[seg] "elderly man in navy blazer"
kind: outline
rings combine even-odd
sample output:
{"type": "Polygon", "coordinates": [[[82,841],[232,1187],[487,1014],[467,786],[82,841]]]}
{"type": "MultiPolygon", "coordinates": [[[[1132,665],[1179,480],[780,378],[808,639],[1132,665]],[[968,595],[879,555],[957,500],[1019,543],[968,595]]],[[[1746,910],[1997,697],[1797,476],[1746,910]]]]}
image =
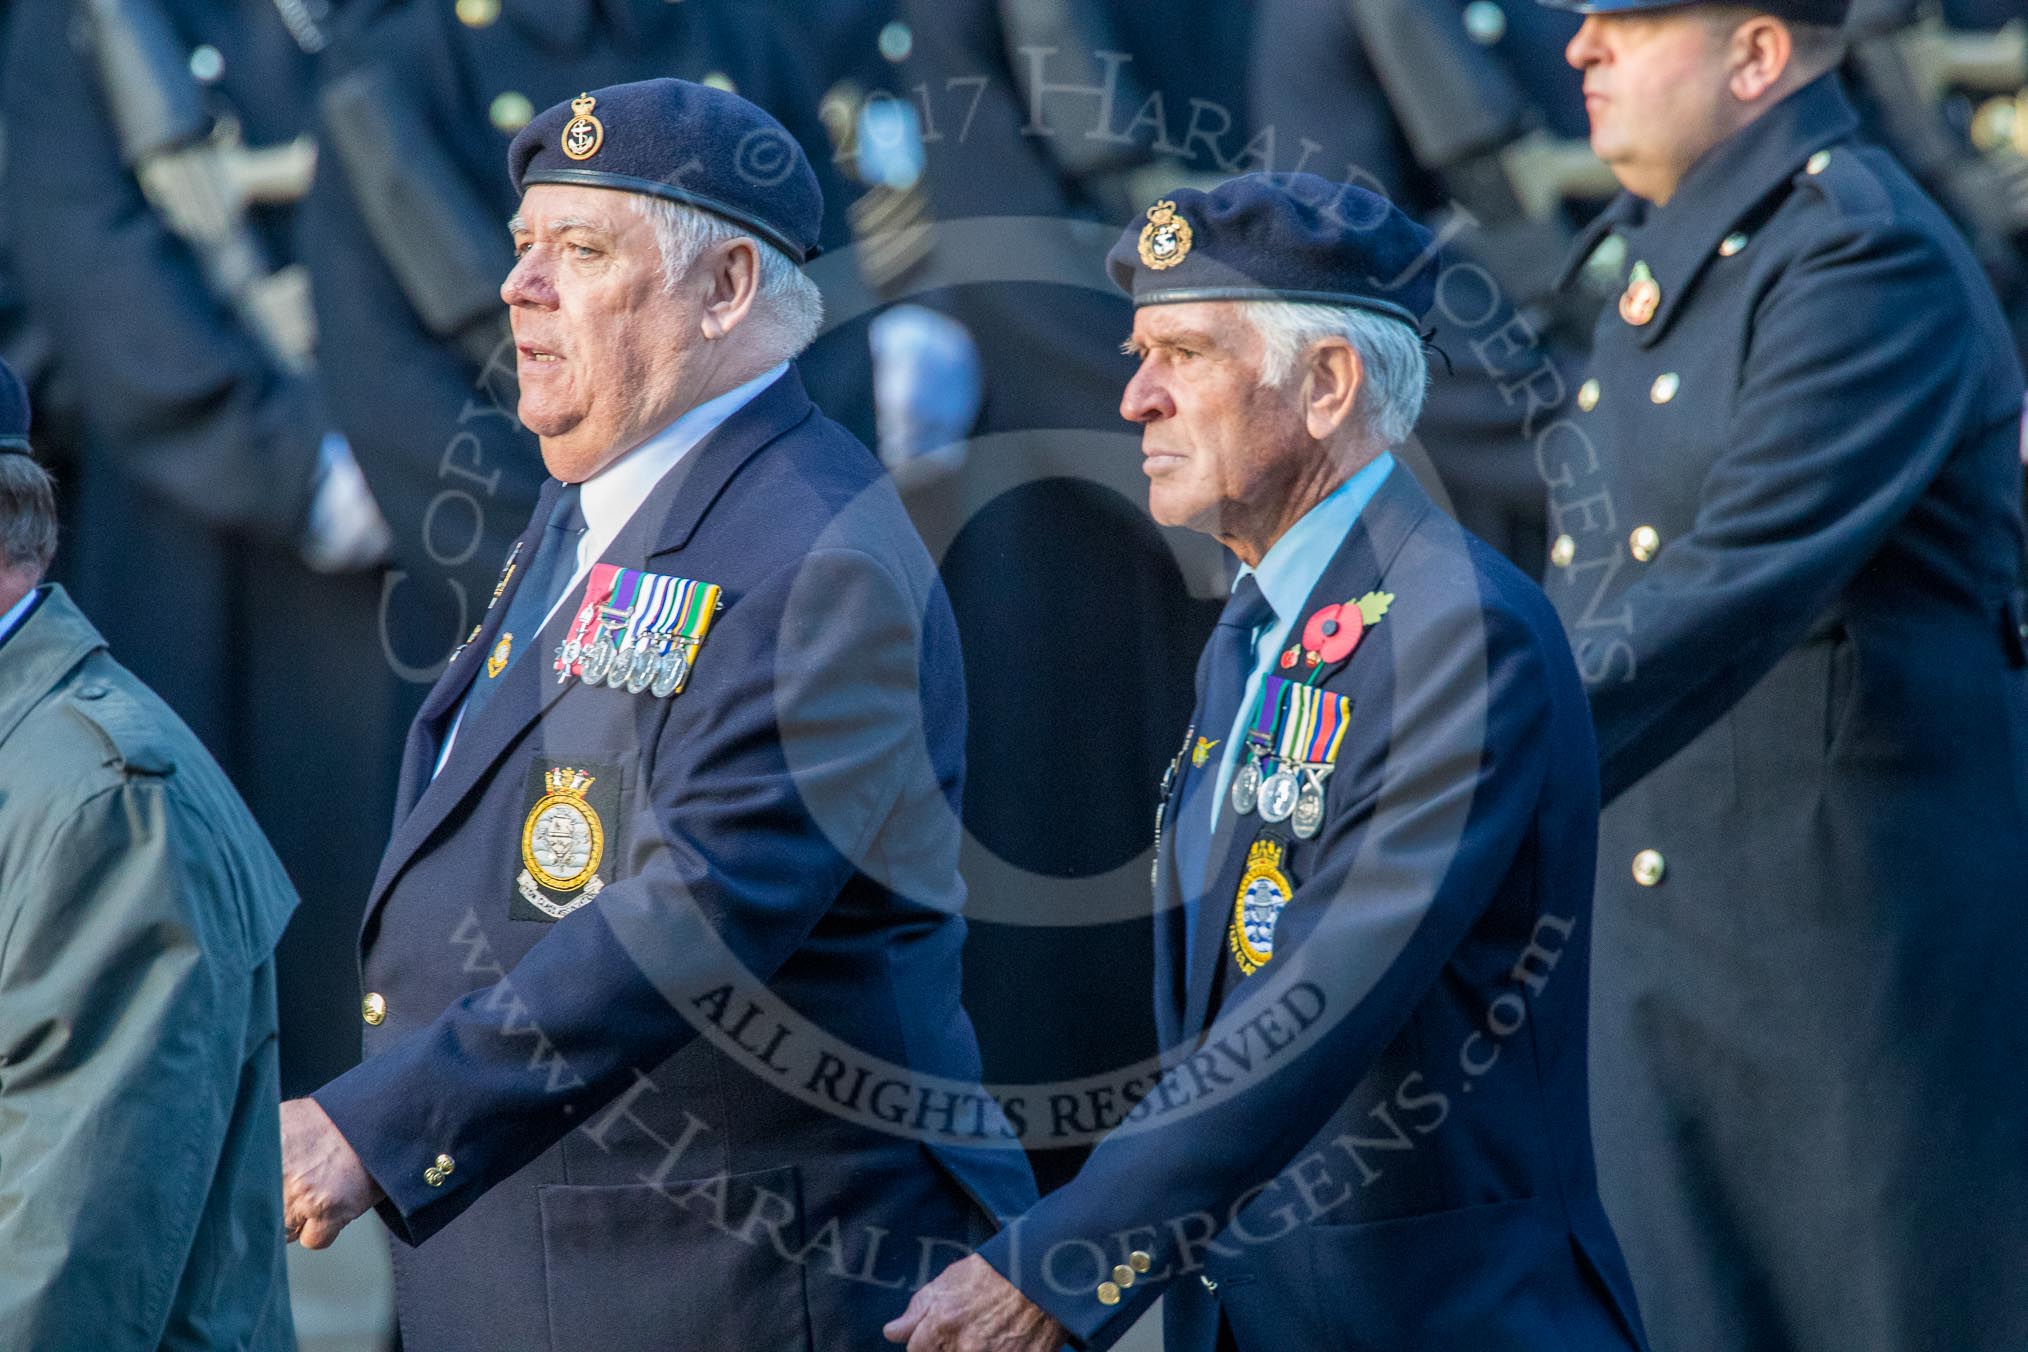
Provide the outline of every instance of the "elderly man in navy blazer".
{"type": "Polygon", "coordinates": [[[978,1092],[978,1050],[959,997],[958,818],[964,705],[955,629],[929,559],[870,453],[812,407],[790,362],[818,329],[822,303],[798,265],[813,252],[821,205],[811,168],[776,121],[731,93],[665,78],[589,92],[532,120],[511,145],[517,263],[503,286],[518,349],[521,412],[552,475],[487,614],[420,711],[407,744],[398,819],[362,924],[365,1063],[284,1110],[285,1199],[291,1232],[315,1248],[372,1205],[400,1239],[395,1287],[406,1346],[419,1349],[847,1346],[872,1340],[918,1284],[1034,1198],[1032,1177],[993,1101],[978,1092]]]}
{"type": "Polygon", "coordinates": [[[1170,1352],[1301,1349],[1448,1352],[1638,1348],[1644,1344],[1626,1270],[1596,1193],[1587,1121],[1586,1012],[1598,783],[1589,716],[1571,654],[1547,599],[1520,573],[1442,514],[1392,453],[1414,425],[1427,375],[1417,321],[1434,299],[1429,235],[1377,196],[1305,175],[1249,176],[1158,200],[1109,255],[1112,275],[1137,303],[1123,416],[1141,425],[1153,516],[1217,536],[1244,565],[1198,670],[1198,708],[1166,785],[1157,846],[1157,1017],[1170,1065],[1075,1178],[919,1294],[887,1334],[915,1351],[1108,1346],[1161,1293],[1170,1352]]]}

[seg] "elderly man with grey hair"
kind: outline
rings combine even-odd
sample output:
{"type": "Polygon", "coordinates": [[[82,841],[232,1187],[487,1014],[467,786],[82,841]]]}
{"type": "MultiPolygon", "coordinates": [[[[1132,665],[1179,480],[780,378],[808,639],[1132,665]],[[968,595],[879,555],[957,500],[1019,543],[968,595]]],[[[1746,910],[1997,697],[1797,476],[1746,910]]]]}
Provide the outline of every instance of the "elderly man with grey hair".
{"type": "Polygon", "coordinates": [[[296,903],[294,890],[251,817],[212,759],[176,715],[108,654],[104,641],[58,586],[42,584],[57,544],[51,479],[27,452],[27,403],[15,375],[0,364],[0,1012],[0,1347],[45,1350],[227,1347],[272,1352],[294,1347],[283,1253],[276,1130],[278,1087],[273,947],[296,903]]]}
{"type": "Polygon", "coordinates": [[[282,1112],[289,1232],[316,1248],[372,1205],[394,1232],[397,1305],[406,1347],[441,1352],[533,1347],[769,1349],[866,1345],[942,1258],[975,1245],[1034,1198],[1033,1178],[997,1105],[978,1088],[979,1051],[959,998],[962,887],[957,875],[964,699],[955,625],[930,560],[872,454],[814,408],[792,365],[821,322],[820,297],[799,266],[813,253],[821,211],[815,175],[776,121],[731,93],[667,78],[590,91],[532,120],[511,145],[517,263],[502,285],[518,350],[519,408],[552,477],[481,624],[427,699],[410,731],[394,833],[367,904],[360,945],[365,1062],[282,1112]]]}
{"type": "Polygon", "coordinates": [[[1595,758],[1579,675],[1546,598],[1523,576],[1442,514],[1392,455],[1414,426],[1427,373],[1417,325],[1434,293],[1430,235],[1375,195],[1305,175],[1252,175],[1156,201],[1109,255],[1111,273],[1137,304],[1122,415],[1139,426],[1154,518],[1215,536],[1240,564],[1230,600],[1197,669],[1197,710],[1165,780],[1156,841],[1156,1013],[1165,1066],[1127,1077],[1114,1128],[1078,1176],[919,1293],[886,1335],[916,1352],[1036,1352],[1110,1345],[1160,1293],[1169,1352],[1256,1352],[1293,1348],[1483,1348],[1618,1352],[1643,1345],[1628,1277],[1593,1183],[1584,1073],[1589,927],[1597,801],[1595,758]]]}

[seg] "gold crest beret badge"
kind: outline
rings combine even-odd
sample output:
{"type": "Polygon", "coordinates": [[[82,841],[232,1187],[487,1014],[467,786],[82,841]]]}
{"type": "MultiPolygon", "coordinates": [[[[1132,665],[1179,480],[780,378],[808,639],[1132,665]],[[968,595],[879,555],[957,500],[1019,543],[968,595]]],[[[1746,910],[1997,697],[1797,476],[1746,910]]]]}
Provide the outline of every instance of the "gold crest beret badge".
{"type": "Polygon", "coordinates": [[[1165,270],[1179,264],[1188,256],[1193,244],[1193,230],[1188,222],[1176,216],[1176,203],[1165,198],[1155,203],[1147,212],[1147,221],[1139,237],[1138,252],[1143,264],[1153,270],[1165,270]]]}

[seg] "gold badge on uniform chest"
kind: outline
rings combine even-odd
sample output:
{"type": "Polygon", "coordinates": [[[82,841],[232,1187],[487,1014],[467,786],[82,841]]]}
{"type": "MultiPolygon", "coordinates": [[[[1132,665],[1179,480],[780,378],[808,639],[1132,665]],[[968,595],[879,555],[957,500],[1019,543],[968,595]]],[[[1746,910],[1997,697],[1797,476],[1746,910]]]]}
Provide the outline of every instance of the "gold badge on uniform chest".
{"type": "Polygon", "coordinates": [[[530,788],[536,795],[519,835],[521,869],[515,881],[516,900],[509,913],[515,919],[556,920],[597,897],[607,884],[598,872],[615,847],[608,823],[618,818],[620,773],[616,767],[574,762],[567,765],[537,765],[530,770],[530,788]]]}
{"type": "Polygon", "coordinates": [[[1618,305],[1619,315],[1627,323],[1634,326],[1644,326],[1652,320],[1662,300],[1662,291],[1645,261],[1636,261],[1618,305]]]}
{"type": "Polygon", "coordinates": [[[1269,962],[1274,954],[1274,938],[1279,916],[1292,897],[1294,887],[1283,867],[1285,845],[1269,836],[1257,840],[1249,850],[1245,872],[1239,881],[1227,944],[1243,974],[1250,976],[1269,962]]]}

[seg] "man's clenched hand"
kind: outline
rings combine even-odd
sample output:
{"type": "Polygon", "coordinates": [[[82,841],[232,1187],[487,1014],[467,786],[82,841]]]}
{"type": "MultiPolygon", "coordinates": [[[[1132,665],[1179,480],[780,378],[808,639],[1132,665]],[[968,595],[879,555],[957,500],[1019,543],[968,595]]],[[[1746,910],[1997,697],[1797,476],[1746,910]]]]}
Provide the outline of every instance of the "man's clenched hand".
{"type": "Polygon", "coordinates": [[[328,1246],[345,1226],[385,1196],[340,1132],[314,1098],[301,1098],[280,1104],[285,1234],[310,1250],[328,1246]]]}
{"type": "Polygon", "coordinates": [[[907,1352],[1057,1352],[1067,1339],[1062,1325],[1028,1300],[985,1261],[973,1254],[946,1268],[933,1282],[917,1291],[903,1315],[886,1326],[883,1334],[892,1343],[906,1343],[907,1352]]]}

